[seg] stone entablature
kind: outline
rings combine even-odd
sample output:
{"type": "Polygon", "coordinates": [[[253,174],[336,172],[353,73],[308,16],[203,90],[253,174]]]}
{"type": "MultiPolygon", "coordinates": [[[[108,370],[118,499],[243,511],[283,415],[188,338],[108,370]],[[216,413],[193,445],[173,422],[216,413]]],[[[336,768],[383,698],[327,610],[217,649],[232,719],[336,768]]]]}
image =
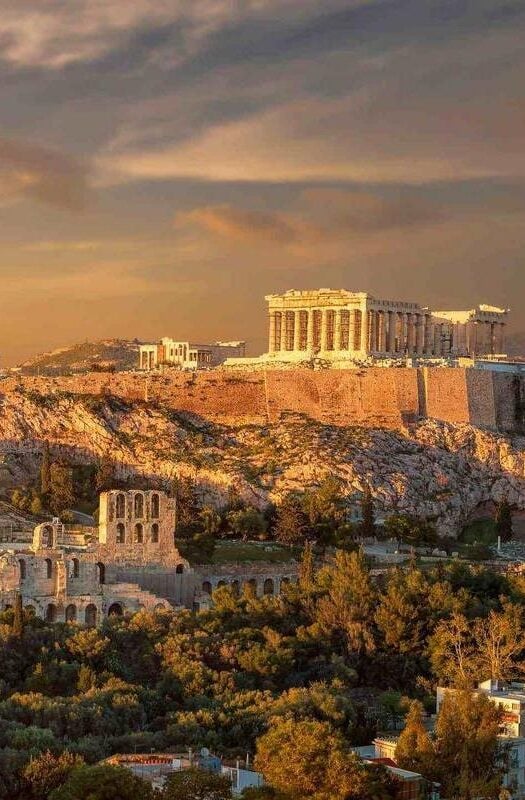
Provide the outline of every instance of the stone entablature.
{"type": "Polygon", "coordinates": [[[300,362],[315,358],[329,360],[365,360],[371,357],[379,359],[415,357],[436,359],[504,355],[504,333],[508,310],[482,305],[465,312],[435,312],[416,303],[379,299],[367,293],[343,290],[322,289],[304,291],[290,290],[283,294],[267,296],[269,316],[269,342],[268,361],[300,362]]]}

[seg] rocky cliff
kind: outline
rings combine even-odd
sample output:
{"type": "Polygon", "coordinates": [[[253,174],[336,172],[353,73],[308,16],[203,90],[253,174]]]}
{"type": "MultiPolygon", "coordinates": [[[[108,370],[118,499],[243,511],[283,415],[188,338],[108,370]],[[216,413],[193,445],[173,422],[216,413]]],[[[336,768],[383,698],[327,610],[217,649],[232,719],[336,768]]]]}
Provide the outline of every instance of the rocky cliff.
{"type": "Polygon", "coordinates": [[[0,397],[0,480],[5,488],[36,477],[44,441],[48,439],[55,454],[60,454],[77,463],[89,463],[103,456],[111,456],[121,477],[142,476],[168,482],[176,475],[194,476],[209,501],[220,504],[226,500],[229,487],[235,487],[248,502],[261,507],[269,500],[277,500],[289,491],[316,484],[329,472],[341,477],[349,497],[369,482],[379,505],[383,508],[435,517],[440,533],[453,535],[480,503],[506,495],[518,508],[525,508],[525,439],[482,430],[469,424],[429,420],[410,423],[398,430],[324,423],[299,416],[285,418],[278,422],[230,426],[205,420],[152,403],[105,395],[43,394],[21,388],[0,397]]]}

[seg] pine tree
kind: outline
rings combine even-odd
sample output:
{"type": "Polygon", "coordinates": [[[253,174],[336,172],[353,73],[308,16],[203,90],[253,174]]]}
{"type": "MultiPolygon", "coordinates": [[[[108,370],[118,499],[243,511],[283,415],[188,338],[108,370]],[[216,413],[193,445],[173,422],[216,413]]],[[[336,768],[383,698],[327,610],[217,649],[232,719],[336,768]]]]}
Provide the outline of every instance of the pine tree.
{"type": "Polygon", "coordinates": [[[22,638],[24,629],[24,621],[23,610],[22,597],[20,593],[17,593],[15,603],[13,622],[12,629],[12,635],[18,639],[22,638]]]}
{"type": "Polygon", "coordinates": [[[48,497],[51,487],[51,463],[49,442],[46,440],[44,444],[42,459],[40,470],[40,491],[44,499],[48,497]]]}
{"type": "Polygon", "coordinates": [[[513,532],[512,511],[507,499],[503,498],[499,503],[496,510],[495,523],[496,534],[501,537],[501,542],[507,542],[511,540],[513,532]]]}
{"type": "Polygon", "coordinates": [[[73,482],[73,474],[72,469],[68,465],[57,463],[52,463],[50,471],[50,505],[52,512],[59,516],[67,509],[71,508],[75,502],[75,496],[73,482]]]}
{"type": "Polygon", "coordinates": [[[373,499],[372,493],[370,488],[367,484],[364,491],[361,503],[362,521],[360,527],[361,535],[365,538],[374,538],[376,535],[376,530],[373,499]]]}
{"type": "Polygon", "coordinates": [[[434,751],[432,740],[423,723],[423,706],[419,701],[413,700],[410,704],[405,726],[399,737],[395,753],[396,760],[400,767],[408,770],[420,772],[424,775],[428,775],[432,771],[434,751]]]}
{"type": "Polygon", "coordinates": [[[300,501],[295,495],[288,495],[277,509],[275,532],[277,539],[286,544],[298,544],[304,540],[307,524],[307,518],[300,501]]]}

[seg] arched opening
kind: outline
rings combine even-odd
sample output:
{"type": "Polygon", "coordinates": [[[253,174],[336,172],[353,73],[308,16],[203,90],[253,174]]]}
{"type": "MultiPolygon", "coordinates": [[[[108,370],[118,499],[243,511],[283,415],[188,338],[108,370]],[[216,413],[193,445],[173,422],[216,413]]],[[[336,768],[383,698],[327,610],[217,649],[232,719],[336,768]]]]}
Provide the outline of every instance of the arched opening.
{"type": "Polygon", "coordinates": [[[273,579],[269,578],[267,578],[264,582],[263,587],[263,591],[264,595],[268,595],[270,596],[274,594],[274,583],[273,579]]]}
{"type": "Polygon", "coordinates": [[[52,526],[46,525],[42,530],[42,534],[41,539],[43,549],[44,548],[51,548],[53,545],[53,530],[52,526]]]}
{"type": "Polygon", "coordinates": [[[134,516],[137,518],[143,518],[144,514],[144,499],[142,494],[138,493],[134,497],[134,516]]]}
{"type": "Polygon", "coordinates": [[[232,581],[231,586],[234,596],[238,597],[240,593],[240,585],[239,580],[236,580],[232,581]]]}
{"type": "Polygon", "coordinates": [[[183,574],[184,570],[184,565],[182,564],[178,564],[175,570],[176,574],[183,574]]]}
{"type": "Polygon", "coordinates": [[[93,604],[89,604],[85,610],[85,625],[92,627],[96,626],[97,622],[97,607],[93,604]]]}
{"type": "Polygon", "coordinates": [[[47,558],[46,560],[45,558],[46,575],[47,579],[51,579],[53,575],[53,564],[51,560],[52,559],[47,558]]]}
{"type": "Polygon", "coordinates": [[[220,588],[226,586],[226,581],[222,580],[220,580],[217,585],[217,588],[220,588]]]}
{"type": "Polygon", "coordinates": [[[244,582],[243,587],[243,593],[248,597],[255,597],[257,593],[257,586],[256,579],[252,578],[244,582]]]}
{"type": "Polygon", "coordinates": [[[140,522],[135,525],[135,532],[134,541],[137,543],[143,543],[143,526],[140,522]]]}
{"type": "Polygon", "coordinates": [[[123,493],[119,493],[116,498],[116,518],[121,519],[125,518],[125,496],[123,493]]]}
{"type": "Polygon", "coordinates": [[[153,523],[151,527],[151,542],[154,543],[158,543],[159,541],[159,527],[158,523],[153,523]]]}
{"type": "Polygon", "coordinates": [[[74,578],[78,578],[80,574],[80,563],[78,559],[77,558],[73,558],[71,564],[71,577],[74,578]]]}
{"type": "Polygon", "coordinates": [[[211,582],[207,581],[204,581],[202,585],[202,592],[207,594],[210,595],[212,594],[212,586],[211,582]]]}
{"type": "Polygon", "coordinates": [[[151,497],[151,516],[154,520],[159,518],[160,505],[159,500],[159,495],[155,493],[151,497]]]}
{"type": "Polygon", "coordinates": [[[114,616],[122,616],[123,614],[123,608],[121,604],[116,602],[110,605],[108,611],[108,615],[109,617],[114,616]]]}
{"type": "Polygon", "coordinates": [[[116,543],[121,544],[125,542],[125,528],[124,524],[120,522],[120,523],[117,524],[116,533],[116,543]]]}
{"type": "Polygon", "coordinates": [[[75,622],[77,618],[77,609],[75,605],[71,604],[66,607],[65,616],[66,622],[75,622]]]}
{"type": "Polygon", "coordinates": [[[290,583],[290,579],[286,577],[283,577],[280,582],[280,590],[281,592],[286,589],[289,585],[290,583]]]}
{"type": "Polygon", "coordinates": [[[97,562],[96,565],[96,570],[97,580],[99,584],[105,584],[106,575],[105,572],[105,566],[102,562],[97,562]]]}
{"type": "Polygon", "coordinates": [[[46,613],[46,621],[52,623],[56,622],[57,616],[57,608],[55,604],[51,603],[47,606],[46,613]]]}
{"type": "Polygon", "coordinates": [[[26,578],[26,563],[24,559],[20,559],[19,561],[20,579],[23,580],[26,578]]]}

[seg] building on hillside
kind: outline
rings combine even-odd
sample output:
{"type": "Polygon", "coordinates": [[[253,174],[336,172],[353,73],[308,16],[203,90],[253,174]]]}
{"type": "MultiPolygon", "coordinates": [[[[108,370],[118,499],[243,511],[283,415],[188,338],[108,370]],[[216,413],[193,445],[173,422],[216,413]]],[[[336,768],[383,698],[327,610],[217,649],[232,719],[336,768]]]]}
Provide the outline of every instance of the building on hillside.
{"type": "MultiPolygon", "coordinates": [[[[414,360],[497,359],[505,358],[505,330],[509,310],[488,305],[480,305],[465,311],[436,311],[413,302],[379,299],[366,292],[356,292],[340,289],[319,289],[315,290],[289,290],[282,294],[268,295],[269,335],[268,353],[258,359],[247,359],[244,365],[298,364],[315,359],[332,364],[354,362],[390,362],[409,358],[414,360]]],[[[244,366],[232,359],[225,365],[229,367],[244,366]]]]}
{"type": "Polygon", "coordinates": [[[164,336],[158,343],[141,345],[139,353],[139,367],[143,370],[152,370],[164,364],[187,370],[205,369],[218,366],[229,358],[244,358],[246,351],[246,343],[242,341],[217,342],[210,344],[198,344],[185,341],[177,341],[164,336]]]}
{"type": "Polygon", "coordinates": [[[393,737],[385,740],[378,738],[370,745],[353,748],[354,752],[362,758],[366,763],[379,764],[385,767],[390,774],[399,785],[397,796],[401,800],[440,800],[440,785],[429,781],[419,773],[399,768],[395,760],[395,750],[397,743],[397,739],[393,737]]]}

